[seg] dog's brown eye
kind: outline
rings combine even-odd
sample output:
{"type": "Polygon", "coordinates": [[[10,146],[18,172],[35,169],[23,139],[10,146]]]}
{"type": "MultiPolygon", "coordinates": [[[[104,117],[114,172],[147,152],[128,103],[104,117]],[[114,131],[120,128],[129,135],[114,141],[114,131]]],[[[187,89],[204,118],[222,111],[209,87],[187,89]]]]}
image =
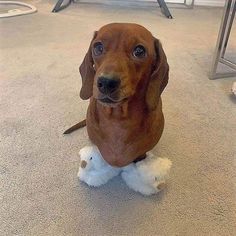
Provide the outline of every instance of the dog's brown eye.
{"type": "Polygon", "coordinates": [[[133,51],[133,56],[138,58],[142,58],[146,56],[146,51],[144,47],[145,46],[139,45],[135,47],[133,51]]]}
{"type": "Polygon", "coordinates": [[[95,56],[98,56],[102,54],[103,52],[103,44],[100,42],[96,42],[93,47],[93,52],[95,56]]]}

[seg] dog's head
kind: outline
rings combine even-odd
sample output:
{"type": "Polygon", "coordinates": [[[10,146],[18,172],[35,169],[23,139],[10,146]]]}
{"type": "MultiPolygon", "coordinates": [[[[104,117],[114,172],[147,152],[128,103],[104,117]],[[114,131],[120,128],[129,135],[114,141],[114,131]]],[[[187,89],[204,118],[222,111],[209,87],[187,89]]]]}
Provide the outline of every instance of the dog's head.
{"type": "Polygon", "coordinates": [[[105,105],[115,106],[125,101],[138,94],[146,99],[147,106],[152,110],[157,106],[160,95],[164,89],[168,82],[168,76],[169,68],[165,54],[159,40],[153,37],[149,31],[140,25],[125,23],[114,23],[103,26],[99,31],[95,32],[87,53],[80,67],[80,71],[82,78],[82,87],[80,93],[81,99],[88,99],[92,96],[105,105]]]}

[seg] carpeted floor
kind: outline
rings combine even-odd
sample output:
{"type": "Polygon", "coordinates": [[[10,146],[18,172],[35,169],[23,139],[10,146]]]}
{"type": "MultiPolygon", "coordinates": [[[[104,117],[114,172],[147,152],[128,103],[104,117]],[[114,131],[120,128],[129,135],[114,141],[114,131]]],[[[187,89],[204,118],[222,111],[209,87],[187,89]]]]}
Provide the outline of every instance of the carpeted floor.
{"type": "MultiPolygon", "coordinates": [[[[174,19],[170,20],[163,17],[155,3],[144,3],[133,6],[118,4],[76,4],[57,14],[49,13],[55,1],[29,1],[38,8],[38,13],[14,18],[2,19],[0,23],[1,68],[0,89],[0,235],[64,236],[137,236],[141,235],[158,236],[190,236],[194,235],[221,236],[236,235],[236,99],[230,95],[231,84],[236,78],[223,79],[212,81],[208,79],[208,75],[222,13],[222,8],[171,9],[174,19]],[[94,30],[109,22],[136,22],[145,26],[157,37],[161,39],[167,55],[171,70],[169,84],[163,95],[163,103],[166,122],[165,130],[161,140],[154,150],[155,155],[168,157],[174,162],[168,187],[164,192],[156,196],[144,197],[128,189],[119,176],[99,189],[90,188],[77,181],[78,150],[89,142],[85,128],[68,136],[62,136],[64,130],[85,117],[87,103],[79,98],[79,91],[81,83],[78,67],[85,54],[94,30]]],[[[229,46],[230,57],[236,52],[236,29],[234,25],[229,46]]]]}

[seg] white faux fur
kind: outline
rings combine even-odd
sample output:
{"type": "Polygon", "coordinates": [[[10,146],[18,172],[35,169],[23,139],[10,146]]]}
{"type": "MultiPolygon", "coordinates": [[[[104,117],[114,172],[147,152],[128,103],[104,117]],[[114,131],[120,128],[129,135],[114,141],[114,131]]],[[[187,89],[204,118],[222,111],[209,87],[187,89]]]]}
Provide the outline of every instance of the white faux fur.
{"type": "Polygon", "coordinates": [[[142,194],[147,195],[156,194],[164,188],[166,180],[168,177],[170,169],[172,164],[170,160],[166,158],[156,158],[151,152],[147,153],[147,158],[143,160],[136,163],[132,163],[125,167],[121,168],[117,168],[113,167],[106,163],[102,157],[100,152],[96,146],[92,145],[93,146],[87,146],[81,149],[79,153],[80,155],[80,165],[79,169],[78,176],[80,180],[86,183],[90,186],[99,186],[108,182],[112,178],[118,175],[122,170],[122,178],[130,188],[142,194]]]}
{"type": "Polygon", "coordinates": [[[95,145],[91,145],[93,146],[87,146],[81,149],[79,153],[80,155],[80,165],[79,169],[78,176],[80,180],[86,183],[90,186],[95,186],[93,187],[99,186],[106,183],[112,178],[120,173],[121,169],[119,168],[115,168],[107,164],[102,157],[98,149],[95,145]]]}
{"type": "Polygon", "coordinates": [[[170,160],[166,158],[156,158],[153,154],[149,153],[147,153],[147,158],[142,161],[128,165],[128,166],[123,168],[122,177],[123,179],[130,188],[145,195],[148,195],[155,194],[162,190],[165,186],[166,179],[168,178],[170,169],[172,164],[170,160]]]}

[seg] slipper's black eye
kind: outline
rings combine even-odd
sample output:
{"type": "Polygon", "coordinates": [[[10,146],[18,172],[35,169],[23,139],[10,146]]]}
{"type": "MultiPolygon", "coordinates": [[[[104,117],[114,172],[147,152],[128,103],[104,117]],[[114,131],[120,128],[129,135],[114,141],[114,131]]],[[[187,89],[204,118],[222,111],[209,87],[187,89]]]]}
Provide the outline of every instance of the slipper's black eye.
{"type": "Polygon", "coordinates": [[[146,51],[145,47],[141,45],[137,45],[134,49],[133,52],[133,56],[137,58],[142,58],[146,56],[146,51]]]}
{"type": "Polygon", "coordinates": [[[90,157],[90,160],[92,160],[92,157],[90,157]]]}
{"type": "Polygon", "coordinates": [[[95,44],[94,42],[93,49],[93,53],[95,56],[99,56],[103,53],[104,49],[103,44],[100,42],[96,42],[95,44]]]}

